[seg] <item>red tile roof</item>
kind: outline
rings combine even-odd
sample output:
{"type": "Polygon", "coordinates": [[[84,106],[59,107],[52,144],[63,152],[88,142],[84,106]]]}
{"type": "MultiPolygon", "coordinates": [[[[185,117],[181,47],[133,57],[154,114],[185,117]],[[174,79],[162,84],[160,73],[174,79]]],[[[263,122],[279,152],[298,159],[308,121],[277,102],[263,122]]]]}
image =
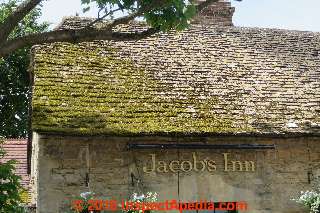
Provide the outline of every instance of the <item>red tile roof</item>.
{"type": "Polygon", "coordinates": [[[17,160],[18,162],[16,165],[16,174],[20,176],[21,176],[22,180],[21,181],[22,186],[30,192],[30,175],[28,174],[27,163],[27,146],[28,140],[26,139],[5,139],[5,144],[4,142],[3,147],[7,154],[4,158],[5,161],[13,159],[17,160]]]}

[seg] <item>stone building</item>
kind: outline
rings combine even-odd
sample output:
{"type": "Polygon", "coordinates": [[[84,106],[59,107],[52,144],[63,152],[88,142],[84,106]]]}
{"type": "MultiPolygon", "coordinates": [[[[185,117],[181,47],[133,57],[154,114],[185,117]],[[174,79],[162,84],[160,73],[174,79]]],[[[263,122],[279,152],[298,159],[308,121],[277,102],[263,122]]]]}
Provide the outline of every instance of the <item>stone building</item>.
{"type": "MultiPolygon", "coordinates": [[[[211,6],[195,19],[195,23],[189,29],[182,32],[161,33],[143,40],[128,42],[115,42],[99,41],[76,44],[59,43],[33,47],[31,71],[33,78],[32,123],[33,133],[32,177],[35,184],[34,191],[38,212],[45,213],[65,212],[70,206],[70,201],[83,192],[92,190],[100,199],[125,199],[133,192],[155,191],[159,193],[159,200],[201,201],[247,202],[249,213],[300,213],[305,211],[290,199],[299,195],[300,191],[312,188],[319,183],[320,171],[320,55],[320,33],[269,29],[234,27],[231,22],[234,9],[225,1],[211,6]]],[[[81,18],[65,19],[61,27],[79,27],[89,21],[81,18]]],[[[132,23],[128,28],[139,29],[143,26],[139,23],[132,23]]]]}

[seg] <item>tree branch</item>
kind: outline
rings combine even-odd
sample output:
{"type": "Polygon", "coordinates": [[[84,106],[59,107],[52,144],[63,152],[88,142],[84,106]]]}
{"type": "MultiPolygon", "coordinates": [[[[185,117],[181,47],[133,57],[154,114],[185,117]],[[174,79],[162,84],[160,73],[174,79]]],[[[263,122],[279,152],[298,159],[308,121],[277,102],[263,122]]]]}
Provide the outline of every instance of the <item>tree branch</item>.
{"type": "MultiPolygon", "coordinates": [[[[147,7],[145,7],[141,8],[134,12],[126,16],[120,17],[116,19],[111,21],[109,25],[110,27],[114,27],[121,24],[126,24],[132,20],[138,17],[143,15],[144,13],[148,11],[164,5],[164,1],[158,1],[159,4],[151,4],[147,7]]],[[[100,22],[112,13],[122,10],[124,9],[120,7],[116,9],[112,11],[111,11],[100,18],[101,17],[99,17],[93,21],[87,26],[85,27],[91,27],[96,23],[100,22]]]]}
{"type": "Polygon", "coordinates": [[[102,21],[107,17],[113,13],[117,12],[118,11],[122,10],[121,8],[117,8],[117,9],[111,11],[107,13],[101,17],[99,17],[86,26],[87,27],[91,27],[95,24],[101,21],[102,21]]]}
{"type": "MultiPolygon", "coordinates": [[[[58,42],[68,42],[72,43],[81,42],[87,42],[95,40],[104,40],[123,41],[143,39],[160,31],[159,29],[150,28],[150,29],[140,32],[133,32],[129,33],[123,32],[113,32],[113,28],[122,24],[128,24],[129,22],[137,17],[142,16],[143,14],[156,8],[165,6],[166,2],[165,0],[161,1],[155,1],[159,4],[151,4],[147,6],[141,7],[136,11],[128,15],[113,20],[102,29],[98,29],[93,27],[86,27],[79,29],[73,29],[55,30],[48,32],[33,34],[17,38],[11,40],[7,40],[8,35],[21,20],[35,7],[43,0],[26,0],[18,7],[16,11],[12,14],[0,25],[0,58],[20,48],[40,44],[58,42]],[[5,37],[2,41],[1,39],[5,37]]],[[[211,4],[219,0],[207,0],[197,5],[197,9],[198,13],[211,4]]]]}
{"type": "Polygon", "coordinates": [[[130,14],[129,15],[118,18],[112,21],[110,24],[111,27],[114,27],[121,24],[126,24],[131,21],[147,12],[157,8],[162,7],[166,5],[166,1],[162,0],[160,1],[156,1],[157,3],[150,4],[147,6],[139,8],[137,11],[130,14]]]}
{"type": "Polygon", "coordinates": [[[72,43],[85,42],[89,42],[95,40],[126,41],[143,39],[161,31],[158,29],[150,28],[144,31],[128,33],[122,32],[112,32],[111,28],[101,29],[96,29],[92,28],[84,29],[73,29],[59,30],[30,35],[10,40],[4,43],[0,48],[0,57],[8,54],[18,49],[28,46],[39,44],[58,42],[68,42],[72,43]]]}
{"type": "Polygon", "coordinates": [[[26,0],[18,6],[15,11],[6,18],[3,23],[0,24],[0,43],[1,43],[7,40],[9,35],[23,18],[43,0],[26,0]]]}
{"type": "MultiPolygon", "coordinates": [[[[135,12],[126,16],[121,17],[112,21],[110,25],[112,27],[116,26],[120,24],[126,24],[130,21],[138,17],[143,15],[144,13],[152,10],[156,8],[165,6],[167,2],[163,1],[157,1],[158,4],[157,5],[153,4],[150,4],[149,6],[141,8],[135,12]]],[[[220,0],[208,0],[204,1],[195,7],[197,7],[198,14],[200,12],[207,7],[212,4],[219,1],[220,0]]]]}

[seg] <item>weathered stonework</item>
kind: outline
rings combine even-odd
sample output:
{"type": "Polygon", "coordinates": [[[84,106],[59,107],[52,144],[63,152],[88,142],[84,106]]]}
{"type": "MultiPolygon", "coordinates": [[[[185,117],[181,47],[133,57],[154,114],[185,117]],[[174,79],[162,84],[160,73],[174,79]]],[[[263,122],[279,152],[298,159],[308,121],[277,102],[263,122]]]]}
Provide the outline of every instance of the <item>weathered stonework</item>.
{"type": "MultiPolygon", "coordinates": [[[[231,6],[231,5],[230,1],[224,0],[219,0],[219,1],[209,6],[203,10],[194,18],[193,23],[200,24],[204,26],[212,25],[221,26],[233,26],[232,18],[235,11],[235,8],[231,6]]],[[[205,0],[196,0],[197,3],[201,3],[205,0]]]]}
{"type": "Polygon", "coordinates": [[[144,137],[76,137],[40,135],[39,139],[33,144],[39,148],[39,159],[37,167],[38,183],[38,197],[37,204],[39,213],[50,213],[65,212],[74,197],[85,191],[93,191],[100,199],[125,199],[134,191],[157,191],[160,195],[160,200],[172,199],[189,200],[211,199],[217,201],[247,201],[251,213],[299,213],[303,210],[290,199],[297,196],[301,190],[309,189],[316,184],[320,169],[320,149],[318,138],[298,138],[294,139],[234,137],[222,138],[206,137],[196,138],[144,137]],[[127,150],[127,143],[158,143],[187,142],[200,143],[219,144],[250,143],[259,144],[276,144],[276,150],[184,150],[127,150]],[[207,157],[216,160],[217,170],[212,172],[205,171],[201,172],[192,171],[175,173],[171,172],[163,173],[156,172],[148,173],[143,173],[143,166],[150,162],[150,154],[156,154],[157,158],[168,162],[174,160],[192,160],[191,156],[194,151],[199,159],[207,157]],[[224,164],[221,153],[230,153],[230,160],[253,160],[256,164],[256,170],[252,172],[225,172],[222,168],[224,164]],[[132,183],[131,174],[142,181],[139,188],[135,179],[132,183]],[[86,173],[88,173],[89,181],[86,187],[86,173]],[[312,173],[311,180],[307,173],[312,173]]]}

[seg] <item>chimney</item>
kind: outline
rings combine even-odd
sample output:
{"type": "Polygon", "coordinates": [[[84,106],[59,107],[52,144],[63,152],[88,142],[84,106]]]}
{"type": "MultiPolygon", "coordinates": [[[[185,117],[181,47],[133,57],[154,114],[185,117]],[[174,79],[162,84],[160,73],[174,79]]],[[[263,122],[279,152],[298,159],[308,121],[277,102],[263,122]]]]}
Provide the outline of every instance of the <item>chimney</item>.
{"type": "MultiPolygon", "coordinates": [[[[194,19],[192,23],[196,24],[205,25],[228,26],[233,26],[232,19],[233,14],[235,10],[235,8],[231,6],[231,3],[227,0],[218,0],[218,1],[210,5],[206,8],[201,11],[194,19]]],[[[205,1],[206,0],[195,0],[195,4],[199,4],[205,1]]]]}

